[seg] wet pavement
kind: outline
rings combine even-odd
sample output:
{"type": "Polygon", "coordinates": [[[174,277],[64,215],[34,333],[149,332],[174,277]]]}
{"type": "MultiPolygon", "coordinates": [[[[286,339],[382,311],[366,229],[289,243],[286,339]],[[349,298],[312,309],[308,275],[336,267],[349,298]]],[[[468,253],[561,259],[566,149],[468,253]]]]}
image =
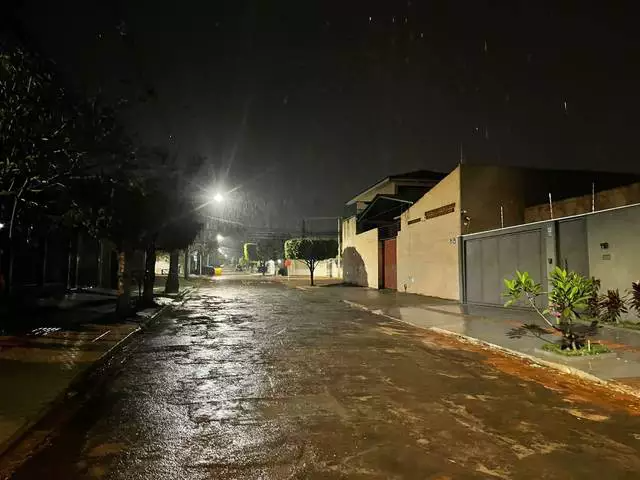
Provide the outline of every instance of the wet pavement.
{"type": "Polygon", "coordinates": [[[498,307],[462,305],[453,301],[399,292],[336,286],[336,287],[314,289],[317,295],[329,295],[356,307],[362,308],[424,328],[435,328],[462,335],[514,351],[574,368],[605,381],[612,381],[616,384],[636,390],[640,397],[640,331],[603,324],[591,341],[601,343],[610,348],[612,352],[606,355],[568,358],[540,350],[546,342],[557,340],[560,334],[549,329],[542,319],[532,311],[523,309],[498,307]],[[551,333],[541,338],[518,330],[524,324],[535,324],[551,333]]]}
{"type": "Polygon", "coordinates": [[[640,478],[640,405],[631,398],[616,396],[599,387],[524,364],[519,361],[348,306],[336,298],[258,280],[216,282],[212,288],[202,288],[130,346],[125,357],[113,360],[109,377],[66,425],[11,478],[100,479],[336,479],[340,478],[367,479],[624,479],[640,478]]]}

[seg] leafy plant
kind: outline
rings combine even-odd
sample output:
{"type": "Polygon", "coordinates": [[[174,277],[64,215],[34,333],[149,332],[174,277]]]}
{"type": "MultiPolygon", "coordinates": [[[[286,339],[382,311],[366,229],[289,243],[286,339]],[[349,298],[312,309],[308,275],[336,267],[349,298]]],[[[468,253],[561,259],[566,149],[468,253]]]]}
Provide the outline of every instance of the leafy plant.
{"type": "Polygon", "coordinates": [[[575,321],[588,307],[588,301],[592,297],[593,287],[592,279],[588,279],[574,272],[569,272],[563,269],[556,267],[551,274],[551,281],[552,289],[549,295],[549,304],[548,313],[555,317],[558,323],[575,321]]]}
{"type": "Polygon", "coordinates": [[[593,277],[591,278],[592,286],[591,293],[588,299],[587,303],[587,307],[585,313],[588,317],[593,318],[598,318],[600,314],[601,310],[599,300],[600,302],[600,296],[599,292],[601,284],[600,280],[593,277]]]}
{"type": "Polygon", "coordinates": [[[630,305],[635,311],[637,316],[640,317],[640,279],[636,282],[632,282],[632,287],[629,292],[630,296],[630,305]]]}
{"type": "Polygon", "coordinates": [[[533,280],[529,273],[516,271],[516,276],[512,279],[504,279],[506,290],[504,296],[508,299],[504,306],[509,306],[524,298],[540,317],[552,328],[562,333],[563,337],[561,348],[569,348],[576,350],[584,345],[586,336],[595,333],[597,326],[597,321],[588,326],[582,325],[575,326],[573,322],[581,316],[587,308],[595,287],[593,279],[588,279],[574,272],[569,272],[556,266],[550,276],[552,289],[547,295],[549,307],[542,311],[536,303],[536,298],[544,294],[541,285],[533,280]],[[549,319],[548,315],[555,319],[555,324],[549,319]]]}
{"type": "Polygon", "coordinates": [[[628,312],[626,296],[621,296],[619,290],[615,289],[616,290],[608,290],[606,294],[600,299],[600,306],[601,310],[600,319],[605,322],[615,323],[619,323],[621,316],[628,312]]]}

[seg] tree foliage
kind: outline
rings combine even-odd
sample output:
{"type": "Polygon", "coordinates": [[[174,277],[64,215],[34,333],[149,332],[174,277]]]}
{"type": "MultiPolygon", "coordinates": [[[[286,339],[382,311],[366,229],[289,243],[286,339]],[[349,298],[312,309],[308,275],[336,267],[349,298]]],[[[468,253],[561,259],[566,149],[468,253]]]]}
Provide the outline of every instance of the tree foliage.
{"type": "Polygon", "coordinates": [[[118,164],[112,160],[114,156],[122,157],[130,146],[122,142],[114,142],[114,137],[121,141],[124,137],[115,120],[113,108],[104,105],[96,98],[80,100],[75,98],[59,85],[49,63],[19,47],[11,47],[1,44],[0,52],[0,220],[19,230],[21,224],[17,220],[21,212],[31,209],[43,214],[60,214],[68,212],[68,207],[72,207],[68,190],[73,182],[83,175],[93,175],[101,168],[110,168],[118,164]]]}
{"type": "Polygon", "coordinates": [[[287,240],[284,245],[285,249],[285,257],[294,260],[301,260],[308,266],[310,273],[311,286],[314,284],[314,272],[318,262],[336,257],[338,252],[338,244],[336,240],[330,239],[308,238],[296,238],[287,240]]]}
{"type": "Polygon", "coordinates": [[[246,262],[250,264],[251,263],[255,263],[260,261],[260,258],[258,250],[258,245],[255,243],[245,243],[243,246],[243,256],[246,262]]]}

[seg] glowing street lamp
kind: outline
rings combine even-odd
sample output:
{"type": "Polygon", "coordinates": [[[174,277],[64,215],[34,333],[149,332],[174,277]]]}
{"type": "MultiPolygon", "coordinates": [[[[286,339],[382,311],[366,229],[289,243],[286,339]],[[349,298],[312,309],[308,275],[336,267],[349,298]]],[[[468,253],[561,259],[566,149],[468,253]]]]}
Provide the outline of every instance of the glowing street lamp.
{"type": "Polygon", "coordinates": [[[222,242],[224,239],[224,238],[221,234],[217,234],[216,239],[218,242],[222,242]]]}
{"type": "Polygon", "coordinates": [[[223,194],[217,193],[213,196],[213,200],[218,203],[222,203],[224,200],[223,194]]]}
{"type": "Polygon", "coordinates": [[[5,226],[5,224],[0,222],[0,230],[2,230],[5,226]]]}

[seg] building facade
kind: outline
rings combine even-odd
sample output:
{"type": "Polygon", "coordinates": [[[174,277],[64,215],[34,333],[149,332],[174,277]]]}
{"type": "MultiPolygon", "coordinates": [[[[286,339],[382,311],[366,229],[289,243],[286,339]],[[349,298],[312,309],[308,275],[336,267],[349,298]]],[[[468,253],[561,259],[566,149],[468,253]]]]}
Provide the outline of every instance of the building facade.
{"type": "MultiPolygon", "coordinates": [[[[425,191],[419,198],[396,209],[394,217],[377,217],[397,221],[392,232],[388,225],[372,223],[371,218],[390,208],[392,200],[383,198],[390,194],[367,190],[367,200],[361,194],[350,202],[362,200],[358,214],[342,221],[342,250],[345,281],[373,288],[393,288],[403,291],[479,304],[502,305],[503,278],[513,275],[516,269],[529,271],[535,279],[545,284],[552,269],[557,265],[601,279],[603,289],[627,289],[640,275],[640,256],[633,251],[634,239],[639,239],[640,205],[640,178],[635,175],[595,172],[558,171],[462,164],[425,191]]],[[[379,185],[390,190],[388,182],[379,185]]]]}

